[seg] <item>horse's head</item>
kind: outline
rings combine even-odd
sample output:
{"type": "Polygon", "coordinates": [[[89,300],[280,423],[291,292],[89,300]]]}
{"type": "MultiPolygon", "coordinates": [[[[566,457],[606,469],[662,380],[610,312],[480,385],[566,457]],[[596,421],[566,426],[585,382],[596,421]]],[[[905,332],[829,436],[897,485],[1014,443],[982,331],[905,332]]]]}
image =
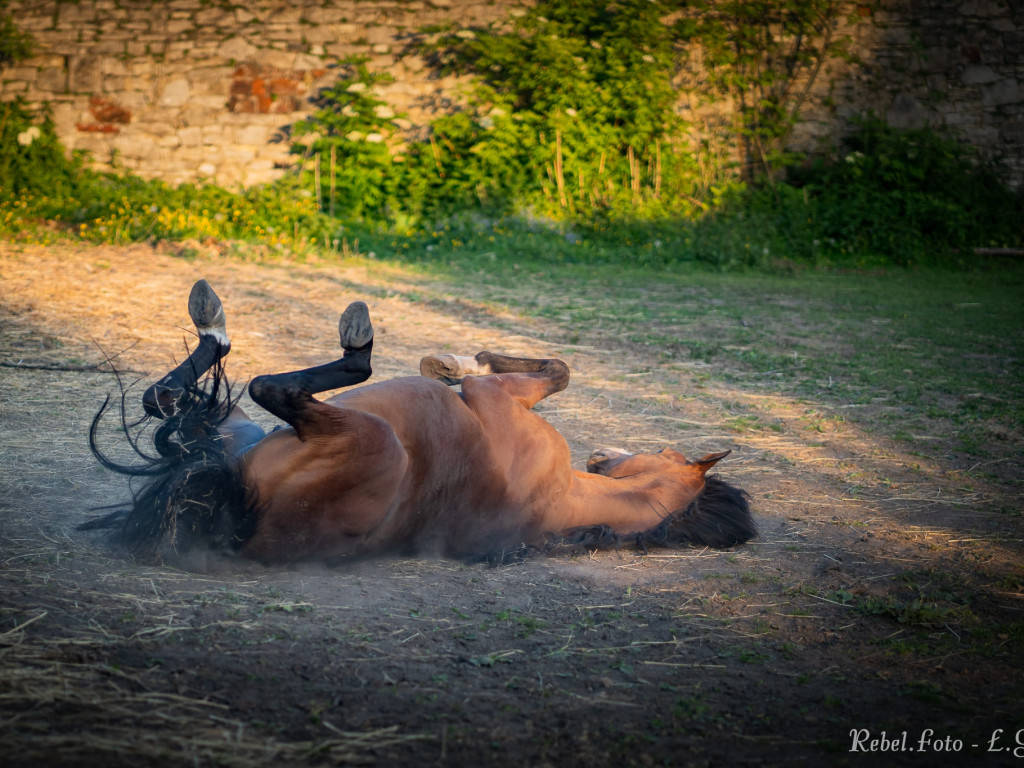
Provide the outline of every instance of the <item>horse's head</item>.
{"type": "Polygon", "coordinates": [[[620,450],[607,448],[594,451],[586,464],[589,472],[653,488],[670,489],[669,496],[660,498],[660,505],[666,516],[662,524],[646,533],[647,541],[660,542],[687,541],[693,544],[717,547],[728,547],[744,542],[757,535],[757,529],[750,512],[746,493],[716,477],[705,478],[706,473],[732,451],[709,454],[699,459],[691,460],[669,447],[652,454],[632,454],[620,450]]]}
{"type": "Polygon", "coordinates": [[[697,495],[704,486],[705,474],[719,461],[729,455],[731,451],[709,454],[698,460],[689,460],[682,454],[670,448],[665,448],[658,452],[647,454],[643,453],[633,454],[615,448],[602,448],[594,451],[589,458],[587,464],[587,472],[604,475],[613,478],[624,478],[644,474],[651,474],[677,477],[697,495]]]}

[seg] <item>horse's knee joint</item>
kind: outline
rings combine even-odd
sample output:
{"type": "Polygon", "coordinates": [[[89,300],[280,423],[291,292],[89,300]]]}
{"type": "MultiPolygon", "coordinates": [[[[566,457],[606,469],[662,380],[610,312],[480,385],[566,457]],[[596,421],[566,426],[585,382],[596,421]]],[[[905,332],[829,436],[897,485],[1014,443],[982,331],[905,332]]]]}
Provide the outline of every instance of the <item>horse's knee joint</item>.
{"type": "Polygon", "coordinates": [[[263,375],[255,377],[251,380],[248,388],[251,399],[255,402],[261,405],[269,399],[271,390],[273,386],[270,375],[263,375]]]}

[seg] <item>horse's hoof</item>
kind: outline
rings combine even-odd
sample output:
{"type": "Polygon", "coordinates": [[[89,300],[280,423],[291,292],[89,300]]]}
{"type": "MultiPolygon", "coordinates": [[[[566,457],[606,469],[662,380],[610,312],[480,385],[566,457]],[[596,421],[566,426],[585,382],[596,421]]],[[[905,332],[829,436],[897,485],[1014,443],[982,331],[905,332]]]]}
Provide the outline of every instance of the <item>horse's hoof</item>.
{"type": "Polygon", "coordinates": [[[460,359],[456,356],[451,354],[439,356],[427,356],[421,359],[420,366],[420,373],[424,377],[441,381],[449,385],[459,384],[465,375],[460,359]]]}
{"type": "Polygon", "coordinates": [[[204,279],[200,279],[193,285],[188,302],[188,311],[199,335],[213,335],[222,346],[229,347],[230,343],[226,330],[226,319],[222,303],[208,282],[204,279]]]}
{"type": "Polygon", "coordinates": [[[342,314],[339,321],[339,334],[341,347],[346,350],[355,350],[363,348],[372,342],[374,333],[367,306],[362,300],[351,303],[342,314]]]}

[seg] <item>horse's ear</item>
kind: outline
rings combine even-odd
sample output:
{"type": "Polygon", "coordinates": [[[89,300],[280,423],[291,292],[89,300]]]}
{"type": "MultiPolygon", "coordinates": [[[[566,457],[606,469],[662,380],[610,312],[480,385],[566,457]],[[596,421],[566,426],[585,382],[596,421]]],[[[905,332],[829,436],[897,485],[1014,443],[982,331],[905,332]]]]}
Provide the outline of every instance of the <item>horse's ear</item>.
{"type": "Polygon", "coordinates": [[[716,463],[728,456],[731,452],[731,449],[726,451],[707,455],[702,458],[692,461],[691,463],[699,468],[702,475],[712,468],[716,463]]]}

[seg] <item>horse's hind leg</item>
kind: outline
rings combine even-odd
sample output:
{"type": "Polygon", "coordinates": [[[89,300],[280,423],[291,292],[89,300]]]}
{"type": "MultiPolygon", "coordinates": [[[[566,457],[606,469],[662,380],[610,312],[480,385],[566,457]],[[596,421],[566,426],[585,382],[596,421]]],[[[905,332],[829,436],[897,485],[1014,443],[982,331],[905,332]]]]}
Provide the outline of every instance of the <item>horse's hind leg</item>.
{"type": "Polygon", "coordinates": [[[143,396],[143,407],[149,415],[162,419],[174,416],[183,407],[191,389],[201,377],[230,351],[230,341],[226,332],[226,321],[222,303],[207,281],[201,279],[194,284],[189,297],[188,310],[198,333],[199,343],[184,361],[159,381],[147,389],[143,396]]]}
{"type": "Polygon", "coordinates": [[[332,389],[350,386],[366,381],[372,375],[371,360],[373,340],[373,330],[366,304],[362,302],[352,302],[339,319],[339,337],[344,353],[342,357],[328,364],[292,372],[259,376],[250,382],[249,393],[255,402],[294,427],[301,439],[324,426],[318,419],[324,412],[321,403],[313,398],[314,394],[332,389]]]}
{"type": "Polygon", "coordinates": [[[570,378],[569,368],[563,361],[555,359],[537,359],[510,357],[482,350],[473,357],[463,357],[454,355],[428,356],[421,359],[420,368],[421,375],[451,384],[461,383],[465,377],[496,375],[495,379],[509,395],[519,400],[525,407],[530,408],[541,400],[566,388],[570,378]],[[500,374],[521,374],[516,376],[500,376],[500,374]]]}

